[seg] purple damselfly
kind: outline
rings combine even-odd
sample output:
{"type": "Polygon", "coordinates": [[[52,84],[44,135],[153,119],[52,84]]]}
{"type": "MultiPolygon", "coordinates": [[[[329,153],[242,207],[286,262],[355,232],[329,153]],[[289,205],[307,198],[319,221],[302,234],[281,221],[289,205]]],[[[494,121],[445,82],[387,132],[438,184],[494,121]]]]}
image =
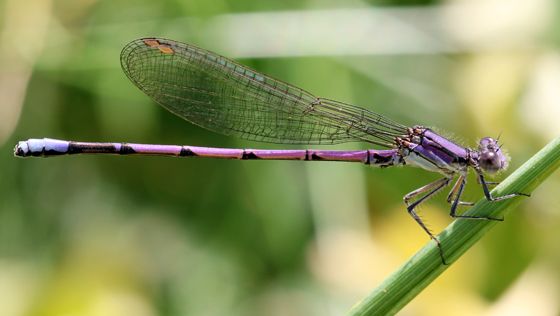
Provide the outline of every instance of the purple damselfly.
{"type": "Polygon", "coordinates": [[[461,201],[469,167],[473,168],[487,200],[498,201],[526,194],[513,193],[497,197],[491,195],[489,185],[496,183],[486,181],[482,172],[492,174],[507,168],[508,159],[495,138],[485,137],[480,140],[477,149],[463,147],[425,127],[419,126],[407,127],[378,114],[359,107],[314,96],[304,90],[262,74],[215,53],[187,44],[160,38],[143,38],[131,42],[125,46],[121,54],[121,65],[128,78],[145,93],[169,111],[190,122],[218,133],[264,142],[290,144],[335,144],[349,142],[368,142],[388,149],[348,150],[324,150],[296,149],[290,150],[238,149],[187,146],[121,143],[76,142],[44,138],[21,141],[15,146],[15,155],[21,157],[36,156],[45,157],[72,154],[156,155],[182,157],[202,157],[253,160],[287,160],[360,162],[371,166],[386,167],[400,165],[411,165],[441,174],[443,177],[405,195],[404,199],[408,212],[437,245],[443,265],[446,261],[440,242],[424,223],[415,211],[417,206],[447,186],[456,177],[458,178],[447,196],[451,217],[500,221],[504,219],[482,216],[458,215],[457,210],[458,205],[473,205],[474,203],[461,201]]]}

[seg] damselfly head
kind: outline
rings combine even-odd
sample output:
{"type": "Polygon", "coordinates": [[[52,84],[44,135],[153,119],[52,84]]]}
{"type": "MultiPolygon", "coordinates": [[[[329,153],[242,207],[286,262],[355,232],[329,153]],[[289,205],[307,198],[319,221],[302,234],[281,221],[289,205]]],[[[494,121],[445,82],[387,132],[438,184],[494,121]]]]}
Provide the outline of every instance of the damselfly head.
{"type": "Polygon", "coordinates": [[[507,155],[500,147],[497,140],[490,137],[485,137],[480,140],[479,145],[479,157],[478,162],[481,169],[488,173],[492,174],[507,168],[509,159],[507,155]]]}

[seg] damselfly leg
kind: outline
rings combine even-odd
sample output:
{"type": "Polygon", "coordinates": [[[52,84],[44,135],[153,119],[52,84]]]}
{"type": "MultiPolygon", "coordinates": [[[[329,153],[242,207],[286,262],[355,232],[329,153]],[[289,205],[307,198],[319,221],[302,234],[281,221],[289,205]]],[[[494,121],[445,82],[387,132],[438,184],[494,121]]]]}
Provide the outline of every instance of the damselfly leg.
{"type": "MultiPolygon", "coordinates": [[[[481,170],[474,170],[477,172],[478,178],[478,179],[483,189],[484,194],[487,200],[492,202],[505,200],[511,198],[518,196],[521,196],[530,197],[530,194],[516,192],[497,197],[493,197],[488,186],[490,184],[486,182],[481,170]]],[[[489,183],[491,184],[496,184],[494,183],[489,183]]]]}
{"type": "Polygon", "coordinates": [[[424,223],[420,217],[415,211],[416,207],[447,186],[452,178],[444,177],[421,187],[405,195],[403,198],[404,203],[407,205],[407,211],[437,245],[443,265],[447,265],[441,245],[440,241],[436,237],[429,229],[424,223]],[[409,205],[410,200],[422,194],[425,194],[419,198],[415,201],[409,205]]]}

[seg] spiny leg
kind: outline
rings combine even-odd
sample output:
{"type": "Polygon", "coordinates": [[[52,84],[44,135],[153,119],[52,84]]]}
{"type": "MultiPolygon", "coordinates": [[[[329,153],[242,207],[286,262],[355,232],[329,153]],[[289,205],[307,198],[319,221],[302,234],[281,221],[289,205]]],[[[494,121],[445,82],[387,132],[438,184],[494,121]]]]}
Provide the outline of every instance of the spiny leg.
{"type": "Polygon", "coordinates": [[[430,237],[431,239],[435,241],[439,251],[442,262],[445,265],[447,265],[441,245],[440,241],[436,238],[423,222],[416,212],[414,210],[417,206],[442,189],[447,186],[452,178],[447,178],[447,177],[435,181],[424,186],[411,192],[404,196],[403,200],[407,206],[407,211],[413,218],[422,228],[430,237]],[[416,196],[425,192],[428,192],[410,205],[409,201],[416,196]]]}
{"type": "Polygon", "coordinates": [[[403,197],[403,199],[404,203],[408,206],[409,205],[409,201],[416,197],[417,196],[428,191],[432,190],[432,188],[439,186],[444,183],[447,185],[451,179],[446,177],[437,180],[433,182],[427,184],[415,190],[410,192],[403,197]]]}
{"type": "MultiPolygon", "coordinates": [[[[495,186],[499,184],[501,182],[488,181],[484,180],[487,185],[491,185],[495,186]]],[[[478,184],[482,184],[481,179],[480,181],[480,177],[477,176],[477,182],[478,184]]]]}
{"type": "Polygon", "coordinates": [[[530,197],[530,194],[521,193],[517,192],[497,197],[492,196],[488,187],[488,183],[486,182],[482,173],[480,170],[476,170],[476,171],[478,175],[478,179],[483,189],[484,194],[487,200],[492,202],[499,201],[511,198],[518,196],[523,196],[530,197]]]}
{"type": "Polygon", "coordinates": [[[503,218],[496,218],[487,216],[465,215],[457,215],[456,212],[457,208],[460,203],[460,198],[464,190],[466,182],[466,178],[464,175],[460,175],[454,187],[458,188],[455,194],[455,198],[451,206],[450,212],[450,216],[454,218],[464,218],[473,219],[488,220],[503,221],[503,218]]]}
{"type": "MultiPolygon", "coordinates": [[[[462,180],[464,177],[462,174],[457,180],[450,191],[447,197],[447,203],[451,204],[454,200],[460,187],[462,180]]],[[[476,203],[470,202],[462,201],[459,200],[458,205],[472,206],[476,203]]]]}

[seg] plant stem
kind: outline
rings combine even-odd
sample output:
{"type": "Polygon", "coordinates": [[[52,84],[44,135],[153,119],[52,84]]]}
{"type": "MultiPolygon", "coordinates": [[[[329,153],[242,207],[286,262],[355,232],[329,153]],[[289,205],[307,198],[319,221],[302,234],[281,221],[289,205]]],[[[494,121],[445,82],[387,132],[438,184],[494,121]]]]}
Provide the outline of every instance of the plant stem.
{"type": "MultiPolygon", "coordinates": [[[[394,315],[442,273],[449,267],[442,264],[437,247],[434,242],[430,241],[367,296],[350,310],[349,316],[384,315],[394,315]]],[[[492,192],[493,197],[515,192],[530,193],[560,166],[560,137],[553,140],[496,187],[492,192]]],[[[442,232],[438,236],[443,248],[447,262],[451,264],[455,261],[479,240],[491,228],[496,225],[496,221],[457,219],[442,232]]],[[[498,202],[490,202],[485,199],[481,200],[464,214],[481,216],[502,217],[517,204],[526,198],[518,197],[498,202]]]]}

